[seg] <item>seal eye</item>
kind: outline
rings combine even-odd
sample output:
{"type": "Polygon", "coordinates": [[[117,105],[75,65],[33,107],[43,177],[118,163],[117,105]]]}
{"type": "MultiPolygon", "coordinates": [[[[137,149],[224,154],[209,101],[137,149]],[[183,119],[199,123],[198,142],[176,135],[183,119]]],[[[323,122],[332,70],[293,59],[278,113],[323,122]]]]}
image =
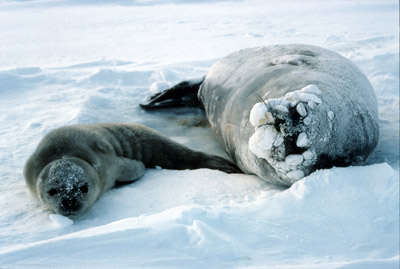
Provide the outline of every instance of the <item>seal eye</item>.
{"type": "Polygon", "coordinates": [[[88,193],[88,185],[86,184],[80,187],[80,191],[83,193],[88,193]]]}
{"type": "Polygon", "coordinates": [[[54,189],[50,189],[48,192],[49,195],[52,196],[56,195],[58,192],[57,190],[53,188],[54,189]]]}

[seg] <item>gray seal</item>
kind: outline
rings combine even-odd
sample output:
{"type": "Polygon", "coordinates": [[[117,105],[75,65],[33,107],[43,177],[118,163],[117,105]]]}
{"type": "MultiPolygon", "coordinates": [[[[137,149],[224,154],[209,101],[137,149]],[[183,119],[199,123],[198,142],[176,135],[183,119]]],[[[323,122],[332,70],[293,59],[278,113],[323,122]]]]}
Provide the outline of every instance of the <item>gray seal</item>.
{"type": "Polygon", "coordinates": [[[190,169],[207,168],[220,170],[229,173],[240,173],[235,164],[221,157],[197,151],[192,150],[147,127],[140,125],[128,124],[106,123],[104,124],[78,125],[66,126],[54,130],[48,133],[41,141],[34,152],[27,161],[24,168],[24,177],[31,192],[36,196],[50,209],[56,213],[70,217],[78,216],[85,211],[107,190],[116,185],[130,183],[142,177],[146,168],[153,168],[157,166],[167,169],[190,169]]]}
{"type": "Polygon", "coordinates": [[[379,135],[378,113],[376,97],[371,84],[362,72],[351,61],[336,53],[316,46],[292,44],[244,49],[226,56],[213,65],[205,77],[199,80],[185,81],[172,88],[151,97],[149,101],[141,106],[146,109],[155,109],[178,106],[195,106],[203,108],[220,144],[243,172],[257,175],[268,182],[289,186],[318,169],[363,164],[376,147],[379,135]]]}

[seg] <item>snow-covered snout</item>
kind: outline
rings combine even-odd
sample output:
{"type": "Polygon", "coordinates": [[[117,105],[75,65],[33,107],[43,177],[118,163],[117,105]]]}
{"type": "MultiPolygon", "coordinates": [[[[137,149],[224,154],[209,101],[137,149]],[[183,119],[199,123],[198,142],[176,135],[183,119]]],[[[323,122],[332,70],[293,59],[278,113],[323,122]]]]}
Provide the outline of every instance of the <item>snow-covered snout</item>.
{"type": "Polygon", "coordinates": [[[37,192],[41,201],[49,207],[55,213],[70,217],[77,216],[88,209],[93,202],[97,199],[98,193],[95,189],[98,189],[95,182],[89,178],[94,178],[87,174],[92,174],[91,167],[82,160],[72,157],[64,158],[51,162],[41,173],[37,182],[37,192]]]}
{"type": "MultiPolygon", "coordinates": [[[[315,116],[323,112],[313,113],[317,108],[321,107],[322,101],[321,97],[322,93],[317,86],[311,84],[299,90],[293,91],[280,98],[274,99],[269,99],[259,103],[255,104],[250,113],[250,122],[255,128],[255,133],[250,137],[249,144],[250,151],[259,158],[265,159],[278,175],[280,178],[293,183],[311,172],[317,160],[317,155],[315,151],[317,136],[320,132],[312,124],[313,120],[318,121],[315,116]]],[[[322,130],[327,130],[328,137],[332,128],[332,121],[335,112],[329,111],[327,117],[329,127],[322,130]]],[[[324,140],[319,139],[321,144],[325,143],[324,140]]]]}

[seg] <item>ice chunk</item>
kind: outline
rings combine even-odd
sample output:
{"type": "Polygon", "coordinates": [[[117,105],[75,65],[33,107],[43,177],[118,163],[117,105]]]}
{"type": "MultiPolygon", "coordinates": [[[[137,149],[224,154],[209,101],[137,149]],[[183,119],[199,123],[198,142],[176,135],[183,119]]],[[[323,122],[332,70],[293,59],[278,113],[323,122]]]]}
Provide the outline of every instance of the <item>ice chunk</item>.
{"type": "Polygon", "coordinates": [[[275,110],[281,113],[285,113],[284,114],[290,113],[289,112],[288,108],[282,105],[278,105],[274,107],[275,110]]]}
{"type": "Polygon", "coordinates": [[[328,114],[328,118],[331,120],[333,120],[334,116],[334,112],[333,111],[329,111],[328,114]]]}
{"type": "Polygon", "coordinates": [[[274,142],[277,135],[277,132],[273,126],[263,126],[259,128],[258,128],[255,134],[256,134],[256,140],[259,147],[270,150],[272,147],[274,142]]]}
{"type": "Polygon", "coordinates": [[[281,161],[276,163],[276,168],[279,169],[286,171],[289,171],[290,170],[290,166],[285,162],[281,161]]]}
{"type": "Polygon", "coordinates": [[[302,92],[314,94],[320,95],[322,93],[318,87],[318,86],[311,84],[305,87],[300,90],[302,92]]]}
{"type": "Polygon", "coordinates": [[[279,133],[276,137],[274,144],[275,147],[277,147],[281,145],[284,141],[284,139],[279,133]]]}
{"type": "Polygon", "coordinates": [[[274,127],[269,125],[265,125],[267,126],[263,126],[259,127],[249,140],[249,148],[251,152],[257,156],[257,157],[266,159],[270,156],[271,150],[273,146],[276,141],[276,138],[278,134],[274,127]]]}
{"type": "Polygon", "coordinates": [[[296,142],[296,146],[299,147],[306,147],[308,146],[310,141],[309,140],[306,133],[305,134],[304,132],[299,134],[296,142]]]}
{"type": "Polygon", "coordinates": [[[312,121],[311,117],[309,116],[307,117],[303,120],[303,121],[305,125],[309,125],[312,121]]]}
{"type": "Polygon", "coordinates": [[[315,109],[316,105],[316,103],[312,101],[310,101],[309,100],[308,105],[311,109],[315,109]]]}
{"type": "Polygon", "coordinates": [[[302,154],[305,160],[310,160],[314,157],[314,153],[311,151],[309,150],[302,153],[302,154]]]}
{"type": "Polygon", "coordinates": [[[267,107],[265,103],[259,102],[260,103],[256,103],[251,110],[250,115],[250,123],[255,127],[257,127],[266,123],[267,122],[266,115],[266,114],[268,111],[267,107]]]}
{"type": "Polygon", "coordinates": [[[287,177],[292,180],[296,181],[304,177],[305,175],[305,173],[301,170],[294,170],[296,171],[292,171],[288,173],[287,172],[287,177]]]}
{"type": "Polygon", "coordinates": [[[267,101],[269,106],[271,107],[275,107],[279,105],[286,106],[284,107],[289,107],[291,104],[291,102],[285,98],[283,96],[282,98],[278,98],[268,99],[268,101],[267,101]]]}
{"type": "Polygon", "coordinates": [[[307,102],[311,101],[315,103],[321,104],[322,102],[322,100],[316,95],[311,93],[307,93],[298,91],[290,92],[288,96],[296,100],[298,100],[302,102],[307,102]]]}
{"type": "Polygon", "coordinates": [[[254,154],[259,158],[266,158],[265,153],[258,145],[256,141],[256,134],[254,134],[250,137],[249,142],[249,147],[250,151],[254,154]]]}
{"type": "Polygon", "coordinates": [[[50,214],[49,218],[50,218],[52,222],[56,224],[56,225],[60,227],[64,227],[69,226],[73,224],[73,221],[67,217],[57,214],[50,214]]]}
{"type": "Polygon", "coordinates": [[[158,81],[153,83],[152,83],[150,87],[150,93],[155,94],[155,93],[159,93],[171,87],[170,83],[158,81]]]}
{"type": "Polygon", "coordinates": [[[289,155],[285,158],[285,162],[289,165],[294,165],[294,166],[298,165],[302,163],[304,158],[303,159],[303,155],[299,154],[291,154],[293,155],[289,155]]]}
{"type": "Polygon", "coordinates": [[[296,112],[297,110],[298,114],[304,117],[307,115],[307,112],[305,107],[303,103],[299,103],[296,107],[296,112]]]}

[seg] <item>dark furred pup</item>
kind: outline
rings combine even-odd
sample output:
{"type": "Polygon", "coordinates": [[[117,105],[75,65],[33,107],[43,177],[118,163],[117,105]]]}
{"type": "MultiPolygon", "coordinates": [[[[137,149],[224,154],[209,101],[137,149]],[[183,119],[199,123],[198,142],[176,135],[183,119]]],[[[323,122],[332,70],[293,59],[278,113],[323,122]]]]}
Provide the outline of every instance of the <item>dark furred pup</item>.
{"type": "Polygon", "coordinates": [[[117,183],[131,182],[138,179],[144,174],[145,168],[153,168],[157,166],[167,169],[190,169],[207,168],[220,170],[229,173],[241,173],[233,163],[220,157],[192,150],[174,141],[151,129],[141,125],[125,124],[110,124],[75,125],[63,127],[53,130],[43,138],[35,151],[25,164],[24,175],[28,186],[31,192],[53,211],[64,216],[77,216],[86,210],[107,190],[111,188],[117,183]]]}

